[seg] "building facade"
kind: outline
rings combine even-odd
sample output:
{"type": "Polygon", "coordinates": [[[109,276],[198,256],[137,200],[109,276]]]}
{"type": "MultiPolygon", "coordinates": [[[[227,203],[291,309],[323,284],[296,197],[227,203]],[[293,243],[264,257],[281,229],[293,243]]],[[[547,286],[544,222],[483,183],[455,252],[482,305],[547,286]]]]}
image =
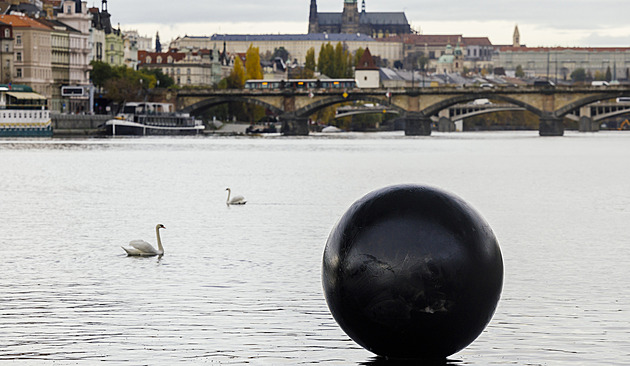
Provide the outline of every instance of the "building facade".
{"type": "Polygon", "coordinates": [[[0,22],[0,84],[7,84],[12,81],[12,77],[14,64],[14,52],[13,48],[14,42],[13,29],[11,25],[6,23],[0,22]]]}
{"type": "Polygon", "coordinates": [[[49,100],[52,100],[53,90],[52,51],[52,33],[53,29],[35,20],[25,16],[19,15],[0,15],[0,22],[11,25],[13,29],[14,41],[14,72],[12,76],[12,82],[16,84],[25,84],[31,86],[34,91],[43,95],[49,100]]]}
{"type": "Polygon", "coordinates": [[[305,61],[307,52],[310,48],[314,48],[316,61],[322,45],[342,43],[349,52],[353,53],[360,48],[365,49],[369,47],[373,56],[378,56],[381,60],[385,60],[392,64],[396,61],[402,60],[402,42],[380,42],[368,36],[361,34],[330,34],[321,33],[317,34],[279,35],[214,35],[210,37],[188,37],[178,38],[171,42],[170,49],[222,49],[224,45],[228,54],[246,53],[250,45],[258,47],[261,54],[271,53],[282,47],[289,52],[290,60],[302,65],[305,61]]]}
{"type": "Polygon", "coordinates": [[[141,51],[138,52],[139,68],[152,69],[158,69],[173,79],[176,85],[184,87],[189,86],[210,86],[218,84],[223,77],[221,65],[219,61],[218,51],[205,49],[196,51],[186,50],[183,52],[179,52],[172,50],[164,53],[141,51]]]}
{"type": "Polygon", "coordinates": [[[558,80],[569,80],[572,72],[578,69],[583,69],[594,77],[597,73],[604,74],[610,69],[612,80],[627,79],[630,73],[630,48],[625,47],[609,48],[568,48],[560,47],[550,48],[540,47],[536,48],[520,46],[521,47],[506,46],[501,48],[493,60],[494,66],[503,68],[508,72],[513,72],[520,66],[527,76],[540,77],[558,80]]]}

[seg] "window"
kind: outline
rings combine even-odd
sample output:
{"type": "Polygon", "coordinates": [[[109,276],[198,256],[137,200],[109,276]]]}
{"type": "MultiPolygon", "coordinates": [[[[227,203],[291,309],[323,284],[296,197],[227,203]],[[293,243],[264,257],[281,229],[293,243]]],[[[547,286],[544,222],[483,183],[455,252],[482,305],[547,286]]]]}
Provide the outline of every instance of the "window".
{"type": "Polygon", "coordinates": [[[22,78],[22,70],[21,68],[17,68],[16,71],[16,77],[18,78],[22,78]]]}
{"type": "Polygon", "coordinates": [[[187,70],[187,74],[190,75],[191,74],[191,70],[189,67],[187,70]]]}
{"type": "Polygon", "coordinates": [[[168,60],[167,58],[168,63],[173,63],[173,58],[170,56],[168,56],[168,60]]]}
{"type": "Polygon", "coordinates": [[[16,55],[16,61],[18,62],[22,62],[22,54],[21,52],[17,52],[16,55]]]}
{"type": "Polygon", "coordinates": [[[5,29],[4,33],[4,37],[6,38],[10,38],[10,31],[7,27],[7,29],[5,29]]]}
{"type": "Polygon", "coordinates": [[[16,35],[15,41],[17,46],[21,46],[22,44],[22,39],[21,35],[17,34],[19,35],[16,35]]]}
{"type": "Polygon", "coordinates": [[[162,63],[162,57],[160,56],[158,56],[156,60],[157,63],[160,64],[162,63]]]}

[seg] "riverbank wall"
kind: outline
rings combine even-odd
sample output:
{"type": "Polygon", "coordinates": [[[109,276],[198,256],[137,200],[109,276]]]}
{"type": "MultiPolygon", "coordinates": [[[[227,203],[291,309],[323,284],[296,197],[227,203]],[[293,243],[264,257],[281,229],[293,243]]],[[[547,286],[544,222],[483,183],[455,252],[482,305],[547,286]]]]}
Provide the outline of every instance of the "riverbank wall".
{"type": "Polygon", "coordinates": [[[52,114],[51,116],[54,136],[89,136],[98,135],[104,131],[100,127],[108,120],[113,117],[109,115],[79,115],[57,114],[52,114]]]}

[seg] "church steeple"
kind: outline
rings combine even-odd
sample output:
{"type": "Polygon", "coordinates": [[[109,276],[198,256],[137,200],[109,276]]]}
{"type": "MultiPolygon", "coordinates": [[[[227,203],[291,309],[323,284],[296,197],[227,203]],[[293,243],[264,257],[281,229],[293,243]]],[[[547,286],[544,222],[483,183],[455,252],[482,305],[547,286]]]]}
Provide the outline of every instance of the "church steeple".
{"type": "Polygon", "coordinates": [[[102,12],[107,13],[108,11],[108,9],[107,0],[102,0],[102,12]]]}
{"type": "Polygon", "coordinates": [[[159,32],[157,32],[156,35],[156,46],[155,44],[156,53],[161,53],[162,51],[162,46],[160,41],[159,32]]]}
{"type": "Polygon", "coordinates": [[[521,47],[520,34],[518,26],[516,24],[513,36],[513,47],[517,48],[521,47]]]}
{"type": "Polygon", "coordinates": [[[364,13],[366,12],[366,5],[365,0],[362,0],[362,5],[361,12],[364,13]]]}

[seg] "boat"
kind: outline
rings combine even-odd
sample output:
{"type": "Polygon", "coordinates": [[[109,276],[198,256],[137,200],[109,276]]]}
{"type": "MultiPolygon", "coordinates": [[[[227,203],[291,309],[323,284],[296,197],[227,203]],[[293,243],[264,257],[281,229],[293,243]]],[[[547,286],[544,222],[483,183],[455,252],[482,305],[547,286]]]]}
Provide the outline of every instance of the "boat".
{"type": "Polygon", "coordinates": [[[106,134],[114,136],[121,135],[137,135],[141,136],[150,135],[193,135],[200,134],[205,128],[202,121],[196,119],[188,114],[182,113],[175,113],[173,104],[165,103],[143,102],[133,102],[124,104],[122,113],[118,114],[115,118],[107,121],[104,125],[106,134]]]}
{"type": "Polygon", "coordinates": [[[47,108],[47,99],[43,96],[34,92],[31,87],[23,85],[0,85],[0,137],[51,137],[53,133],[52,122],[49,110],[47,108]]]}

